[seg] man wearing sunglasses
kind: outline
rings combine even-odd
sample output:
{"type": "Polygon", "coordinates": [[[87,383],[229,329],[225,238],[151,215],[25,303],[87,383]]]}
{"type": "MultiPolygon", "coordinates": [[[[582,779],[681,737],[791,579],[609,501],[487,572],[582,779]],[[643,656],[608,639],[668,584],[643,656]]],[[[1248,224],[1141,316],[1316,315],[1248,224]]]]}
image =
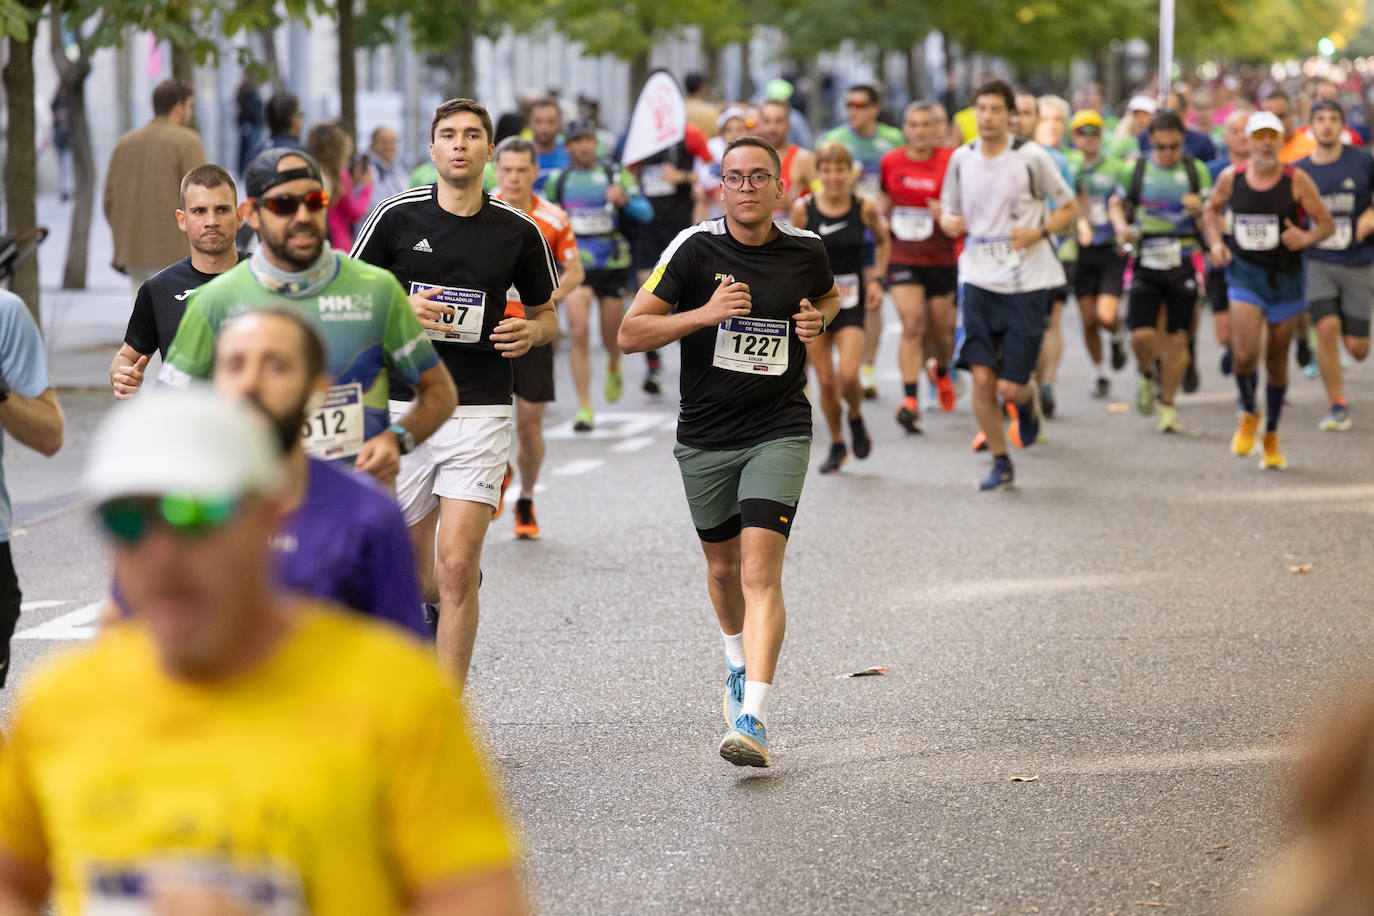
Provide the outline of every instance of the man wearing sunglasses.
{"type": "Polygon", "coordinates": [[[318,163],[300,150],[269,149],[252,161],[245,175],[246,217],[263,244],[252,257],[193,292],[158,378],[168,384],[184,388],[193,378],[209,378],[213,367],[216,334],[227,320],[256,307],[277,305],[298,311],[318,329],[326,342],[327,370],[334,383],[309,426],[304,448],[314,457],[345,462],[389,485],[400,470],[400,457],[432,434],[457,404],[454,384],[393,276],[331,249],[326,242],[327,197],[318,163]],[[415,386],[415,406],[392,423],[387,408],[388,380],[415,386]]]}
{"type": "Polygon", "coordinates": [[[130,619],[107,626],[90,646],[49,663],[30,680],[0,753],[0,898],[37,913],[49,894],[61,912],[398,914],[405,913],[508,913],[522,910],[509,835],[450,689],[422,645],[319,600],[294,598],[276,589],[273,552],[283,481],[277,438],[259,413],[203,388],[191,391],[155,391],[113,408],[95,433],[83,483],[112,548],[114,576],[128,603],[130,619]]]}
{"type": "Polygon", "coordinates": [[[1081,110],[1073,115],[1070,126],[1073,142],[1081,157],[1075,178],[1078,201],[1078,227],[1079,257],[1074,282],[1087,350],[1096,370],[1097,379],[1092,394],[1093,398],[1104,399],[1110,394],[1110,383],[1103,369],[1102,331],[1106,330],[1110,336],[1112,371],[1120,370],[1126,363],[1118,313],[1126,260],[1118,248],[1109,213],[1109,203],[1120,177],[1121,161],[1103,153],[1103,118],[1096,110],[1081,110]]]}
{"type": "Polygon", "coordinates": [[[670,245],[637,296],[619,331],[619,343],[626,352],[645,351],[681,341],[681,406],[675,447],[692,517],[708,566],[708,588],[724,640],[728,671],[722,708],[729,728],[719,747],[721,756],[738,766],[769,766],[766,709],[786,622],[781,583],[784,554],[809,462],[812,429],[811,408],[804,394],[806,347],[839,312],[840,301],[824,245],[816,234],[774,222],[772,214],[784,195],[777,152],[760,137],[743,137],[728,145],[722,157],[721,199],[727,215],[686,229],[670,245]]]}

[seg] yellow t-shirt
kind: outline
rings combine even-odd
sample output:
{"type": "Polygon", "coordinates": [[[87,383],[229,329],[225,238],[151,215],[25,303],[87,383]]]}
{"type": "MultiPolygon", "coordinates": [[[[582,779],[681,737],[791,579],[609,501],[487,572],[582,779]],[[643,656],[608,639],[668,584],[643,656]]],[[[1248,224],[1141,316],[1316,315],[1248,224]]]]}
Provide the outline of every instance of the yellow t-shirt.
{"type": "Polygon", "coordinates": [[[358,617],[303,604],[298,628],[255,670],[209,686],[175,681],[162,672],[149,635],[134,623],[111,625],[91,646],[53,661],[29,682],[0,761],[0,845],[23,860],[46,864],[53,876],[58,913],[83,913],[97,902],[132,902],[194,871],[195,882],[272,903],[271,914],[395,914],[409,909],[415,888],[442,878],[511,865],[513,845],[457,705],[424,648],[358,617]]]}

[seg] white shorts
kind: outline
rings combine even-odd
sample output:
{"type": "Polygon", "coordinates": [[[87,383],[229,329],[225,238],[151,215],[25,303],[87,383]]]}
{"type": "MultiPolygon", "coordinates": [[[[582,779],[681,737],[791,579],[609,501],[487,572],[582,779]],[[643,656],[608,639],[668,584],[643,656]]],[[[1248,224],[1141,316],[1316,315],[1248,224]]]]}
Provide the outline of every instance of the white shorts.
{"type": "MultiPolygon", "coordinates": [[[[508,417],[453,417],[444,422],[434,434],[400,459],[400,470],[396,483],[397,500],[408,527],[417,524],[438,506],[439,497],[488,504],[494,513],[499,505],[501,486],[507,467],[511,442],[512,419],[508,417]]],[[[392,411],[393,422],[398,420],[404,412],[392,411]]]]}

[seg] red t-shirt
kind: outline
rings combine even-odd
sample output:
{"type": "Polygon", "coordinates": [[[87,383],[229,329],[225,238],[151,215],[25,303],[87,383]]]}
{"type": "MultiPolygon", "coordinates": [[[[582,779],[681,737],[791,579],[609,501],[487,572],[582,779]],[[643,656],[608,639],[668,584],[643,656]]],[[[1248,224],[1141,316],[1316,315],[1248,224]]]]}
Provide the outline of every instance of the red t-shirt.
{"type": "Polygon", "coordinates": [[[894,204],[890,218],[892,237],[891,264],[922,266],[955,266],[957,259],[954,241],[944,234],[934,217],[931,206],[938,203],[952,149],[936,148],[930,158],[921,162],[910,160],[904,147],[889,152],[882,157],[880,171],[882,186],[894,204]]]}

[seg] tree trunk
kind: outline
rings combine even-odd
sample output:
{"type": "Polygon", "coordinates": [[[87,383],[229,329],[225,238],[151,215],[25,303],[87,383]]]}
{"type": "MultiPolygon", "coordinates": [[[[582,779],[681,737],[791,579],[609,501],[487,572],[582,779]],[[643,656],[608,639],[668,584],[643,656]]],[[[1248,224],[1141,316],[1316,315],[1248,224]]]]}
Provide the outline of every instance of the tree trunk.
{"type": "Polygon", "coordinates": [[[340,102],[340,121],[345,131],[356,140],[356,87],[357,83],[356,64],[356,24],[353,0],[337,0],[337,28],[340,102]]]}
{"type": "Polygon", "coordinates": [[[63,44],[60,12],[54,8],[50,32],[52,58],[66,96],[68,115],[68,133],[73,170],[73,212],[62,285],[63,289],[86,289],[90,232],[93,215],[96,183],[95,167],[84,93],[86,79],[91,71],[90,58],[85,48],[81,48],[77,60],[67,58],[63,44]]]}
{"type": "MultiPolygon", "coordinates": [[[[171,52],[172,78],[194,86],[194,60],[189,50],[171,41],[172,53],[171,52]]],[[[198,116],[193,108],[192,118],[189,127],[199,133],[198,116]]],[[[186,26],[191,27],[188,16],[186,26]]],[[[208,100],[205,104],[209,104],[208,100]]]]}
{"type": "MultiPolygon", "coordinates": [[[[6,95],[9,120],[7,132],[7,151],[4,174],[7,219],[6,230],[12,234],[24,231],[36,225],[36,174],[35,95],[32,40],[18,41],[9,37],[9,58],[3,70],[3,82],[6,95]]],[[[35,256],[19,264],[11,283],[12,290],[24,300],[37,322],[40,316],[38,262],[35,256]]]]}
{"type": "Polygon", "coordinates": [[[925,68],[924,42],[913,44],[906,56],[906,77],[908,96],[909,101],[915,101],[923,98],[926,79],[925,68]]]}
{"type": "Polygon", "coordinates": [[[710,92],[718,92],[720,84],[722,49],[708,38],[707,30],[703,29],[701,36],[701,52],[704,62],[703,75],[705,84],[710,92]]]}
{"type": "Polygon", "coordinates": [[[755,90],[752,74],[752,64],[751,39],[747,38],[740,43],[740,77],[739,100],[746,102],[752,101],[755,90]]]}
{"type": "Polygon", "coordinates": [[[460,39],[456,51],[458,58],[457,62],[455,96],[476,99],[478,90],[475,56],[476,48],[476,31],[478,10],[476,0],[461,0],[462,20],[467,26],[460,31],[460,39]]]}
{"type": "Polygon", "coordinates": [[[650,73],[652,48],[646,48],[631,58],[628,78],[629,84],[629,98],[632,106],[640,93],[650,73]]]}
{"type": "Polygon", "coordinates": [[[269,77],[274,93],[282,91],[285,86],[282,75],[276,40],[276,27],[265,27],[259,33],[262,42],[263,54],[263,63],[269,72],[269,77]]]}

